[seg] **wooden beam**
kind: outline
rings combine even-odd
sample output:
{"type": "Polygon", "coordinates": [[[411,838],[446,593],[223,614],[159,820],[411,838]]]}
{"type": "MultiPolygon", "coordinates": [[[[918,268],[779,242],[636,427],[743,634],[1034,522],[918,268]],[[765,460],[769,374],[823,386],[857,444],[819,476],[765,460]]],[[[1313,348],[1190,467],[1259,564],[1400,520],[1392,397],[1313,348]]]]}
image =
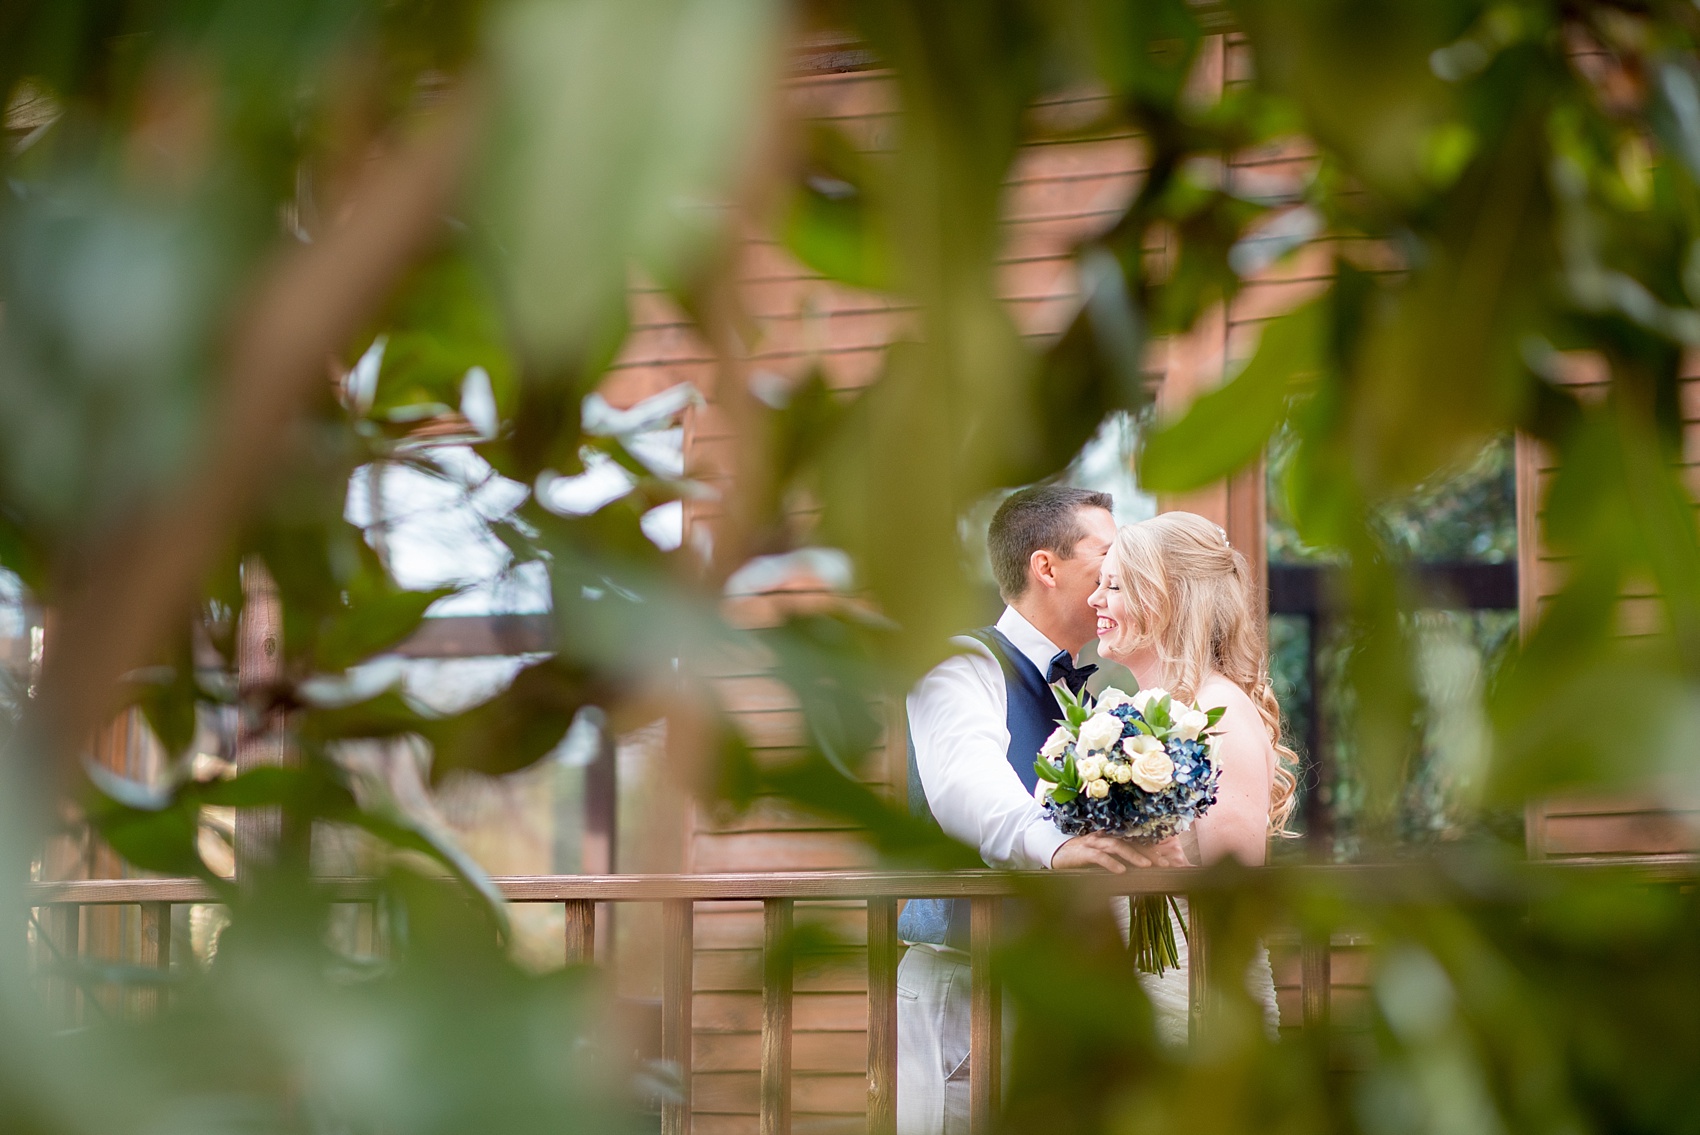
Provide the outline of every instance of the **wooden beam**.
{"type": "Polygon", "coordinates": [[[1194,893],[1188,896],[1188,918],[1189,1040],[1195,1044],[1209,1028],[1214,1016],[1211,967],[1212,959],[1212,945],[1209,932],[1211,922],[1206,911],[1200,908],[1209,901],[1194,893]]]}
{"type": "MultiPolygon", "coordinates": [[[[814,900],[927,897],[962,898],[1014,896],[1035,890],[1092,899],[1134,894],[1209,893],[1217,888],[1238,889],[1242,876],[1225,876],[1189,867],[1144,869],[1122,875],[1091,871],[813,871],[706,875],[640,874],[605,876],[499,876],[491,880],[508,901],[560,903],[583,898],[597,902],[743,901],[779,898],[814,900]]],[[[1256,868],[1271,886],[1337,886],[1361,901],[1398,901],[1435,894],[1451,877],[1445,869],[1422,863],[1320,864],[1256,868]]],[[[211,903],[228,901],[228,893],[197,879],[129,879],[25,883],[24,892],[28,906],[85,905],[150,902],[211,903]]],[[[1586,874],[1618,877],[1641,884],[1684,883],[1700,880],[1700,854],[1678,854],[1565,858],[1507,868],[1501,880],[1506,887],[1586,874]]],[[[317,881],[331,901],[369,901],[379,893],[379,880],[360,877],[326,877],[317,881]]]]}
{"type": "Polygon", "coordinates": [[[663,935],[662,1059],[677,1071],[681,1099],[662,1104],[662,1135],[689,1135],[691,1129],[692,1067],[692,979],[694,964],[694,946],[693,903],[687,899],[671,899],[663,904],[663,935]]]}
{"type": "Polygon", "coordinates": [[[1541,549],[1540,534],[1540,469],[1543,462],[1539,442],[1519,432],[1514,441],[1515,511],[1517,542],[1518,603],[1521,636],[1526,639],[1532,631],[1538,617],[1540,592],[1538,569],[1541,549]]]}
{"type": "MultiPolygon", "coordinates": [[[[1418,606],[1436,609],[1515,610],[1519,601],[1518,567],[1511,563],[1444,562],[1413,565],[1411,570],[1418,606]]],[[[1278,614],[1317,615],[1335,611],[1339,569],[1328,565],[1281,563],[1267,566],[1269,612],[1278,614]]]]}
{"type": "Polygon", "coordinates": [[[793,903],[788,899],[769,899],[764,901],[764,929],[760,1090],[760,1135],[789,1135],[791,1124],[793,1001],[793,957],[792,953],[793,903]]]}
{"type": "MultiPolygon", "coordinates": [[[[278,715],[271,707],[272,695],[281,683],[283,672],[283,634],[281,606],[278,589],[261,559],[252,556],[241,565],[243,606],[237,624],[237,684],[242,716],[236,743],[235,762],[238,774],[287,763],[286,742],[278,715]]],[[[235,861],[238,884],[245,883],[255,871],[275,861],[283,836],[284,819],[280,806],[238,808],[235,823],[235,861]]]]}
{"type": "MultiPolygon", "coordinates": [[[[159,970],[162,979],[170,974],[172,945],[171,905],[163,902],[140,903],[141,921],[140,962],[142,966],[159,970]]],[[[139,990],[137,1010],[141,1016],[153,1016],[164,1010],[168,1004],[167,989],[162,984],[139,990]]]]}
{"type": "Polygon", "coordinates": [[[1301,942],[1301,1001],[1302,1023],[1306,1032],[1326,1032],[1330,1025],[1331,1005],[1331,972],[1332,950],[1331,936],[1325,932],[1305,935],[1301,942]]]}
{"type": "Polygon", "coordinates": [[[64,971],[50,980],[49,999],[52,1010],[58,1014],[62,1027],[73,1027],[81,1022],[81,993],[72,971],[80,963],[81,913],[79,906],[60,905],[49,909],[44,924],[49,942],[45,960],[64,971]]]}
{"type": "Polygon", "coordinates": [[[551,616],[546,613],[431,617],[423,620],[416,632],[394,650],[397,655],[409,658],[454,658],[500,656],[547,652],[553,648],[553,628],[551,616]]]}
{"type": "Polygon", "coordinates": [[[897,970],[902,950],[896,934],[897,902],[891,898],[872,898],[867,903],[868,979],[868,1096],[867,1127],[869,1135],[896,1135],[897,1032],[897,970]]]}
{"type": "Polygon", "coordinates": [[[593,964],[595,956],[596,916],[596,902],[585,899],[573,899],[565,902],[565,961],[568,966],[593,964]]]}
{"type": "Polygon", "coordinates": [[[982,897],[971,899],[970,926],[971,999],[970,1043],[970,1111],[969,1128],[972,1135],[989,1135],[996,1125],[1001,1096],[1001,987],[992,964],[1002,899],[982,897]]]}

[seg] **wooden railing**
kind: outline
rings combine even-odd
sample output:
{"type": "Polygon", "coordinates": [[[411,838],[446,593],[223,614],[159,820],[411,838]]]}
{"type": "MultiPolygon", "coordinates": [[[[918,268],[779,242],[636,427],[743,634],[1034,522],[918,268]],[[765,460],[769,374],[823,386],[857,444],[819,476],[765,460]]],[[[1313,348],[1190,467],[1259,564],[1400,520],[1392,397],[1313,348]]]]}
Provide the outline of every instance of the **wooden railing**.
{"type": "MultiPolygon", "coordinates": [[[[1075,872],[814,872],[719,875],[504,876],[494,881],[509,902],[561,904],[565,912],[565,954],[568,964],[593,963],[598,903],[659,902],[663,908],[661,1057],[679,1070],[681,1099],[663,1105],[662,1132],[683,1135],[690,1130],[695,903],[760,901],[764,912],[760,1070],[760,1132],[777,1135],[790,1131],[793,976],[789,947],[795,902],[862,900],[867,906],[868,1076],[867,1118],[870,1135],[896,1131],[897,967],[903,949],[895,934],[899,899],[956,898],[971,902],[970,1118],[973,1131],[988,1131],[1000,1095],[1001,989],[990,966],[1003,898],[1063,887],[1083,897],[1143,894],[1189,894],[1206,898],[1222,877],[1187,869],[1155,869],[1121,875],[1075,872]]],[[[170,967],[172,905],[216,903],[220,898],[202,882],[185,878],[30,883],[26,900],[63,961],[75,952],[83,906],[135,905],[142,910],[142,963],[170,967]]],[[[1341,866],[1279,868],[1289,879],[1327,884],[1379,899],[1430,893],[1432,879],[1413,867],[1341,866]]],[[[1638,882],[1690,882],[1700,877],[1700,857],[1660,856],[1634,860],[1577,860],[1529,866],[1533,875],[1587,871],[1627,872],[1638,882]]],[[[1326,936],[1301,940],[1300,998],[1304,1028],[1327,1025],[1330,1012],[1330,939],[1326,936]]],[[[1189,937],[1193,1027],[1208,1015],[1210,941],[1195,900],[1189,937]]],[[[328,878],[322,883],[332,901],[358,903],[376,898],[376,883],[366,879],[328,878]]]]}

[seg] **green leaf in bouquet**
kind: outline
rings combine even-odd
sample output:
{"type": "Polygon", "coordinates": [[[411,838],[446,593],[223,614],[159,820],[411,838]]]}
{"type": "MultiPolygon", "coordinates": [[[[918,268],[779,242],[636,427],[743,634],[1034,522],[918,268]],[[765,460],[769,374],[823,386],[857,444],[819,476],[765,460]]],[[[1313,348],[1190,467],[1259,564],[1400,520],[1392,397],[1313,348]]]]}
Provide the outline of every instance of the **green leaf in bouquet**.
{"type": "Polygon", "coordinates": [[[1058,680],[1051,686],[1064,713],[1063,723],[1077,736],[1079,728],[1091,715],[1091,710],[1084,704],[1083,700],[1069,689],[1065,681],[1058,680]]]}
{"type": "Polygon", "coordinates": [[[1167,730],[1173,726],[1173,720],[1171,714],[1171,699],[1167,695],[1149,704],[1143,715],[1153,727],[1153,732],[1167,730]]]}
{"type": "Polygon", "coordinates": [[[1206,728],[1212,728],[1220,722],[1225,714],[1226,710],[1226,706],[1220,706],[1206,711],[1206,715],[1207,721],[1206,728]]]}
{"type": "Polygon", "coordinates": [[[1077,766],[1076,755],[1071,751],[1066,751],[1064,757],[1064,763],[1059,783],[1068,788],[1076,788],[1081,784],[1077,766]]]}
{"type": "Polygon", "coordinates": [[[1079,794],[1075,789],[1059,787],[1051,792],[1050,796],[1052,800],[1059,804],[1067,804],[1072,802],[1079,794]]]}
{"type": "Polygon", "coordinates": [[[1061,783],[1061,774],[1047,759],[1041,758],[1036,761],[1034,766],[1036,774],[1040,778],[1053,783],[1061,783]]]}

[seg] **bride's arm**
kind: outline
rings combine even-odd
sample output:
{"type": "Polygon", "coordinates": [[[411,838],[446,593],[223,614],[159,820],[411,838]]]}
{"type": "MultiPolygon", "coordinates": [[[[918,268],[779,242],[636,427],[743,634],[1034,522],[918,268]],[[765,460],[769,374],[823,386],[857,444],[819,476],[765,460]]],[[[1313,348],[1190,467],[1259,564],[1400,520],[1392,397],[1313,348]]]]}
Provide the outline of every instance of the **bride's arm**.
{"type": "Polygon", "coordinates": [[[1267,735],[1261,719],[1245,695],[1236,688],[1224,698],[1201,697],[1200,701],[1223,701],[1228,707],[1218,728],[1215,756],[1221,767],[1217,801],[1195,825],[1202,862],[1208,865],[1231,855],[1245,865],[1261,865],[1265,862],[1270,795],[1270,778],[1267,735]]]}

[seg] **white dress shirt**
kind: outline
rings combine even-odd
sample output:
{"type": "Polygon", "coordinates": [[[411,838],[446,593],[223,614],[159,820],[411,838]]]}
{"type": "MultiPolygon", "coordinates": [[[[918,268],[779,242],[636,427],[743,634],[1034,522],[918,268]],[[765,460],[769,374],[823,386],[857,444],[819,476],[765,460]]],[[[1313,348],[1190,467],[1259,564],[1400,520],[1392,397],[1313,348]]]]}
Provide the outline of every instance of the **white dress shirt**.
{"type": "MultiPolygon", "coordinates": [[[[919,682],[907,699],[908,720],[921,784],[933,815],[947,834],[978,849],[984,862],[996,868],[1049,868],[1054,851],[1068,838],[1049,820],[1008,761],[1007,694],[1002,668],[987,646],[966,636],[952,641],[972,649],[941,662],[919,682]]],[[[1006,608],[995,626],[1044,676],[1059,649],[1013,608],[1006,608]]]]}

